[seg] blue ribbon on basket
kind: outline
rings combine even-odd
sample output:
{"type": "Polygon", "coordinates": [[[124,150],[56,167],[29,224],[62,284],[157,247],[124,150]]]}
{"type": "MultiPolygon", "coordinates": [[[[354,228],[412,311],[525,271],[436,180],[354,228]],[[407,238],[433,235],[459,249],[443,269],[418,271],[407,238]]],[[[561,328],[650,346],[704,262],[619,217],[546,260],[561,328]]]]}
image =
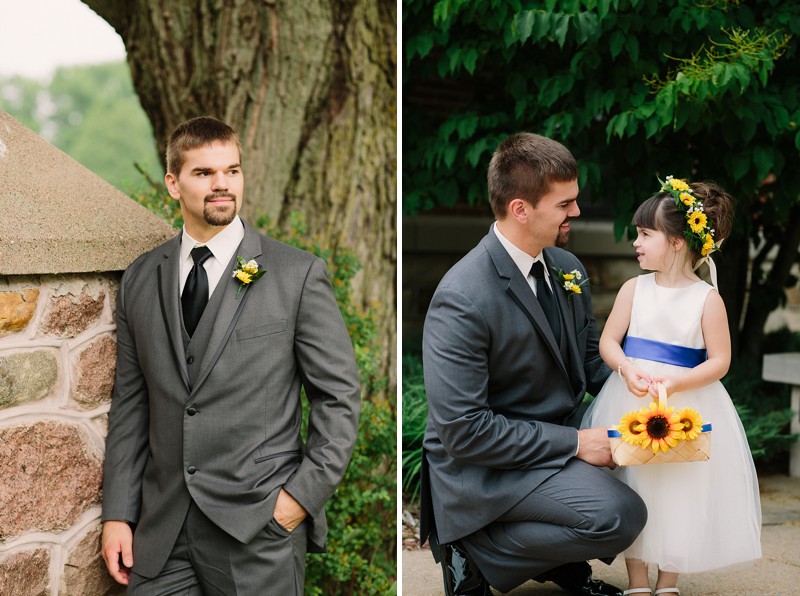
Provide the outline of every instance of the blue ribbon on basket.
{"type": "MultiPolygon", "coordinates": [[[[609,438],[621,438],[622,434],[618,431],[613,429],[608,429],[607,433],[609,438]]],[[[712,423],[706,423],[702,425],[701,432],[705,433],[707,432],[711,432],[712,428],[712,423]]]]}

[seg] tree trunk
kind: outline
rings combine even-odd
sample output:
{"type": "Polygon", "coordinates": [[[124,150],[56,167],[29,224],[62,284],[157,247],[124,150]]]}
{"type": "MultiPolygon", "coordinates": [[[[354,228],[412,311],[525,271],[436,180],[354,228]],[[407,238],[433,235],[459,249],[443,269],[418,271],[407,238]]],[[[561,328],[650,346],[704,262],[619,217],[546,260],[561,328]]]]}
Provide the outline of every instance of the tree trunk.
{"type": "Polygon", "coordinates": [[[383,365],[393,395],[396,365],[396,209],[396,4],[389,0],[314,0],[307,2],[277,0],[83,0],[89,6],[115,28],[125,43],[134,85],[152,126],[162,160],[168,135],[179,123],[197,115],[211,115],[226,121],[239,133],[244,149],[245,194],[243,216],[252,223],[265,213],[281,224],[293,210],[304,213],[310,232],[334,249],[341,244],[353,248],[363,267],[353,283],[356,303],[378,309],[383,365]]]}

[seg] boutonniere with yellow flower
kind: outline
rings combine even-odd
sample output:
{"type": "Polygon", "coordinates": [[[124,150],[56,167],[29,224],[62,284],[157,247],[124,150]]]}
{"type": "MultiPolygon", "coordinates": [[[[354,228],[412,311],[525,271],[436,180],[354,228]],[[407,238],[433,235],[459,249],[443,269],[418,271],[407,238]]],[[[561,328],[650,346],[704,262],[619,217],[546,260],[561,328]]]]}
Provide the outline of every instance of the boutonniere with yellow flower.
{"type": "Polygon", "coordinates": [[[236,278],[240,285],[237,291],[236,299],[238,300],[241,293],[244,287],[260,279],[265,274],[265,269],[258,263],[254,260],[245,261],[241,256],[237,256],[237,266],[233,273],[233,277],[236,278]]]}
{"type": "Polygon", "coordinates": [[[582,294],[582,287],[588,284],[589,279],[582,279],[582,274],[579,270],[575,269],[568,273],[559,268],[554,268],[559,285],[566,291],[568,299],[575,294],[582,294]]]}

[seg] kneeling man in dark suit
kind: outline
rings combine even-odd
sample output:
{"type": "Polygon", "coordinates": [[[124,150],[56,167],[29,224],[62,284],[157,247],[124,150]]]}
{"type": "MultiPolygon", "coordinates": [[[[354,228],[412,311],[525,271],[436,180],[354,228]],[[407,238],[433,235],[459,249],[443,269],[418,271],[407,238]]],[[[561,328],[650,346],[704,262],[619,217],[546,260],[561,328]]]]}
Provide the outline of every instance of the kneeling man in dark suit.
{"type": "Polygon", "coordinates": [[[610,371],[601,360],[588,283],[577,294],[567,289],[560,273],[577,272],[585,282],[586,272],[579,260],[559,247],[567,244],[571,220],[579,215],[576,159],[561,143],[524,132],[505,139],[492,157],[488,175],[489,196],[496,221],[482,241],[443,277],[432,299],[424,325],[423,358],[429,413],[424,445],[422,542],[430,536],[435,557],[442,562],[447,594],[490,594],[489,584],[505,592],[529,580],[553,581],[572,594],[622,594],[617,588],[592,579],[587,559],[612,559],[634,541],[646,522],[646,508],[636,493],[602,469],[613,466],[605,428],[575,429],[585,391],[596,395],[610,371]]]}

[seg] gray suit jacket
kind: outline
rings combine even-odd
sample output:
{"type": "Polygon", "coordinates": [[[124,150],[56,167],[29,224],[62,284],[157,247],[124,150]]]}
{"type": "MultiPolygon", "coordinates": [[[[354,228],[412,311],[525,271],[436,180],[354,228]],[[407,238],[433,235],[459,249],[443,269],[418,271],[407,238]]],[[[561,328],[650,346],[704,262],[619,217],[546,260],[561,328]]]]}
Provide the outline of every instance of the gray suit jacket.
{"type": "MultiPolygon", "coordinates": [[[[452,542],[490,524],[562,467],[577,451],[577,431],[566,422],[580,404],[586,391],[596,394],[610,372],[598,355],[599,338],[588,289],[568,299],[564,289],[555,284],[554,290],[561,313],[563,346],[557,345],[544,314],[525,278],[492,231],[444,276],[434,295],[425,320],[423,340],[424,373],[429,413],[424,443],[429,469],[430,492],[440,543],[452,542]]],[[[576,269],[587,275],[576,257],[556,247],[543,251],[550,273],[556,266],[567,272],[576,269]]]]}
{"type": "Polygon", "coordinates": [[[103,491],[103,520],[125,520],[137,525],[134,536],[135,571],[149,578],[159,574],[174,543],[191,499],[219,527],[246,544],[271,520],[278,488],[283,487],[308,511],[309,551],[323,551],[327,530],[324,506],[343,476],[356,439],[360,391],[352,345],[321,259],[261,235],[245,224],[245,236],[236,254],[257,261],[267,270],[261,279],[245,287],[237,300],[238,281],[225,274],[215,289],[191,342],[185,347],[179,292],[179,261],[180,235],[136,260],[122,276],[117,305],[118,363],[109,421],[103,491]],[[301,383],[310,403],[307,444],[301,441],[301,383]]]}

